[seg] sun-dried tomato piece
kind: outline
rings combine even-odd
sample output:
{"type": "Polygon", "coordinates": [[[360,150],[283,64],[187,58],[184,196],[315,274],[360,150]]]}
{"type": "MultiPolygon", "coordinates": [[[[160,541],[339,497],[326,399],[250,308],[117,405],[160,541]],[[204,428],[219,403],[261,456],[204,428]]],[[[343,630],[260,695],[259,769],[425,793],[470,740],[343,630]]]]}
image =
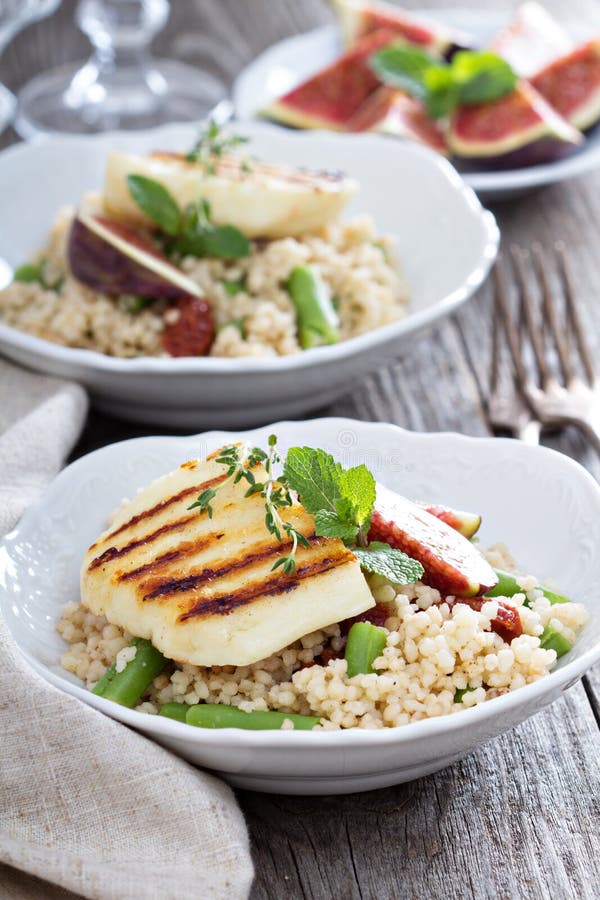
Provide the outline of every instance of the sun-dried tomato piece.
{"type": "MultiPolygon", "coordinates": [[[[498,611],[496,616],[491,622],[491,629],[501,637],[505,642],[510,643],[512,639],[521,636],[523,632],[523,628],[518,609],[502,601],[498,601],[498,611]]],[[[460,598],[455,602],[465,603],[475,610],[480,611],[484,603],[489,602],[490,598],[482,597],[474,597],[470,598],[460,598]]]]}
{"type": "Polygon", "coordinates": [[[389,605],[378,603],[375,606],[356,616],[344,620],[339,623],[342,635],[347,635],[353,624],[357,622],[368,622],[377,626],[384,626],[386,620],[393,615],[393,610],[389,605]]]}
{"type": "Polygon", "coordinates": [[[179,314],[176,321],[165,326],[163,333],[163,347],[172,357],[202,356],[207,354],[213,342],[215,331],[213,317],[209,303],[204,299],[187,295],[180,298],[169,308],[177,310],[179,314]]]}

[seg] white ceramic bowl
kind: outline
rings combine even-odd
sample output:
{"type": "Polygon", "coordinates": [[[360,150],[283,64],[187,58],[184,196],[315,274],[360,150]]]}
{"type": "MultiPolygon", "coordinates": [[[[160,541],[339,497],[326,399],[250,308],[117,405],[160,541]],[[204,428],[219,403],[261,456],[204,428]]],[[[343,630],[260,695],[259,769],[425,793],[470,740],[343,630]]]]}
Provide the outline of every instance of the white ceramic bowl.
{"type": "MultiPolygon", "coordinates": [[[[369,212],[382,232],[396,235],[398,251],[411,291],[411,308],[405,319],[333,346],[306,351],[293,356],[263,359],[163,358],[116,359],[94,352],[61,347],[0,324],[0,352],[30,368],[72,378],[88,387],[99,408],[133,420],[186,427],[253,425],[285,416],[294,416],[323,405],[342,394],[367,373],[400,354],[418,331],[448,314],[468,298],[484,280],[497,252],[498,232],[495,222],[447,162],[417,145],[399,145],[376,136],[356,137],[350,140],[331,134],[294,133],[259,123],[247,123],[242,131],[252,137],[250,150],[263,158],[316,168],[343,169],[358,179],[362,189],[349,206],[348,213],[369,212]]],[[[53,137],[41,142],[12,148],[0,155],[0,259],[15,267],[41,245],[59,206],[78,202],[85,191],[101,185],[107,149],[116,146],[142,152],[157,148],[180,149],[191,146],[197,133],[193,126],[170,126],[156,131],[80,138],[53,137]]]]}
{"type": "Polygon", "coordinates": [[[83,552],[105,525],[107,515],[123,498],[189,457],[201,455],[232,438],[230,434],[214,432],[187,438],[151,437],[114,444],[77,461],[55,480],[40,503],[30,509],[0,549],[0,609],[20,649],[36,670],[52,684],[141,731],[192,762],[216,771],[236,786],[279,793],[324,794],[367,790],[410,780],[442,768],[473,750],[480,742],[501,734],[553,701],[600,658],[600,563],[599,544],[600,488],[578,464],[552,451],[501,439],[474,439],[452,434],[414,434],[390,425],[341,419],[323,419],[303,422],[282,422],[247,434],[252,441],[263,443],[274,429],[284,447],[301,442],[330,450],[345,466],[365,462],[381,481],[405,494],[483,513],[482,542],[505,541],[527,571],[556,580],[562,590],[588,607],[591,619],[572,650],[548,676],[538,682],[465,711],[392,729],[336,732],[254,732],[238,730],[200,730],[181,723],[132,711],[93,695],[60,668],[58,660],[65,647],[54,628],[61,604],[78,598],[78,573],[83,552]]]}
{"type": "MultiPolygon", "coordinates": [[[[339,30],[336,25],[328,25],[281,41],[271,46],[245,68],[236,79],[233,90],[234,113],[242,120],[252,118],[262,108],[334,60],[342,50],[339,30]]],[[[464,179],[485,202],[510,199],[544,186],[581,175],[600,166],[600,127],[589,134],[580,148],[564,159],[519,169],[477,171],[469,168],[466,162],[461,170],[464,179]]],[[[492,10],[460,9],[419,9],[419,14],[441,22],[473,36],[477,46],[484,46],[507,23],[507,15],[492,10]]],[[[577,41],[593,36],[594,24],[577,21],[569,29],[577,41]]]]}

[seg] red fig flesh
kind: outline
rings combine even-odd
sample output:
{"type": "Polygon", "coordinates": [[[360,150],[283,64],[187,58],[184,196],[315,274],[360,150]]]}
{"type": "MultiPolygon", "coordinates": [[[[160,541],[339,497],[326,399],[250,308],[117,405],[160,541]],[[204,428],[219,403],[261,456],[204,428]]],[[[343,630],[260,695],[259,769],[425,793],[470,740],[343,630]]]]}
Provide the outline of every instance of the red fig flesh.
{"type": "Polygon", "coordinates": [[[333,63],[261,111],[262,115],[288,125],[301,128],[323,128],[343,130],[347,122],[365,100],[379,86],[379,82],[369,65],[369,58],[374,52],[392,41],[396,35],[388,29],[381,29],[363,39],[352,49],[341,56],[333,63]]]}
{"type": "Polygon", "coordinates": [[[134,229],[112,221],[106,217],[81,211],[73,221],[68,242],[68,258],[71,271],[81,282],[94,289],[111,295],[132,294],[154,298],[176,299],[184,294],[200,297],[201,293],[197,284],[168,262],[152,242],[134,229]]]}
{"type": "Polygon", "coordinates": [[[173,304],[178,316],[176,320],[165,325],[163,336],[163,347],[172,357],[185,357],[206,355],[212,344],[215,332],[214,322],[209,304],[205,299],[191,296],[182,296],[173,304]]]}
{"type": "Polygon", "coordinates": [[[468,539],[474,536],[478,530],[481,524],[481,516],[473,513],[457,510],[441,505],[424,505],[424,508],[431,514],[445,523],[468,539]]]}
{"type": "Polygon", "coordinates": [[[524,77],[532,76],[542,68],[570,51],[574,45],[570,36],[542,5],[536,2],[527,2],[520,6],[506,27],[494,39],[488,48],[508,62],[516,73],[524,77]]]}
{"type": "Polygon", "coordinates": [[[389,28],[396,38],[401,38],[408,43],[418,45],[431,52],[443,54],[453,47],[466,47],[470,45],[470,38],[462,33],[433,22],[420,19],[394,5],[383,2],[372,3],[361,0],[333,0],[339,21],[345,46],[350,47],[363,37],[381,28],[389,28]]]}
{"type": "Polygon", "coordinates": [[[561,157],[573,151],[583,140],[583,136],[558,114],[528,82],[522,80],[514,91],[496,100],[483,104],[459,107],[453,116],[448,137],[449,146],[456,156],[489,167],[511,167],[537,164],[561,157]]]}
{"type": "Polygon", "coordinates": [[[497,582],[497,575],[473,545],[457,531],[419,506],[384,487],[377,485],[375,509],[372,515],[369,541],[384,541],[392,547],[403,551],[423,565],[427,582],[445,595],[467,597],[482,594],[497,582]]]}
{"type": "Polygon", "coordinates": [[[427,113],[422,103],[417,99],[400,90],[386,86],[382,86],[368,97],[346,124],[346,130],[354,132],[372,131],[410,139],[430,147],[443,155],[448,154],[444,134],[437,124],[427,113]]]}
{"type": "Polygon", "coordinates": [[[595,38],[546,66],[531,79],[531,83],[536,89],[555,110],[575,127],[585,131],[600,121],[600,38],[595,38]]]}

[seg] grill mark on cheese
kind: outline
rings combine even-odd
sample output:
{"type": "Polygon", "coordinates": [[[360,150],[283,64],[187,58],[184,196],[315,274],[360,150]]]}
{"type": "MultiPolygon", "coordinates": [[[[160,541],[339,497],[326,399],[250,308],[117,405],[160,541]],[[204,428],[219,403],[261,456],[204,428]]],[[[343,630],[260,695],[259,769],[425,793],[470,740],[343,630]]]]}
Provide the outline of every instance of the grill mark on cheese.
{"type": "Polygon", "coordinates": [[[134,540],[120,548],[114,547],[110,547],[92,561],[88,567],[88,571],[92,571],[103,564],[127,555],[141,546],[151,543],[166,534],[183,528],[196,518],[195,513],[174,521],[167,523],[149,534],[134,540]]]}
{"type": "MultiPolygon", "coordinates": [[[[240,557],[229,559],[216,567],[206,567],[198,572],[193,572],[181,578],[166,578],[147,581],[140,586],[140,590],[145,592],[142,597],[143,601],[153,600],[162,597],[183,592],[201,587],[207,582],[221,578],[233,573],[252,568],[275,557],[279,557],[293,545],[291,541],[275,544],[265,544],[240,557]]],[[[314,532],[306,536],[311,546],[318,547],[326,543],[331,539],[316,536],[314,532]]]]}
{"type": "Polygon", "coordinates": [[[202,551],[221,539],[226,535],[222,530],[205,535],[193,541],[186,541],[159,556],[147,563],[127,572],[119,572],[116,581],[123,582],[135,579],[141,579],[142,576],[153,573],[174,561],[179,561],[202,551]]]}
{"type": "Polygon", "coordinates": [[[261,581],[230,593],[205,598],[198,601],[187,611],[178,617],[178,623],[183,624],[187,621],[213,615],[227,615],[239,607],[247,605],[259,597],[270,596],[276,594],[288,593],[296,589],[303,580],[325,573],[354,560],[353,554],[344,547],[341,552],[334,555],[328,555],[298,568],[293,576],[279,574],[265,581],[261,581]]]}
{"type": "Polygon", "coordinates": [[[188,487],[171,496],[166,498],[155,505],[135,515],[112,532],[104,539],[106,541],[113,538],[137,524],[151,518],[160,513],[170,506],[189,496],[198,495],[208,489],[219,485],[229,478],[225,471],[223,474],[203,482],[199,484],[188,487]]]}

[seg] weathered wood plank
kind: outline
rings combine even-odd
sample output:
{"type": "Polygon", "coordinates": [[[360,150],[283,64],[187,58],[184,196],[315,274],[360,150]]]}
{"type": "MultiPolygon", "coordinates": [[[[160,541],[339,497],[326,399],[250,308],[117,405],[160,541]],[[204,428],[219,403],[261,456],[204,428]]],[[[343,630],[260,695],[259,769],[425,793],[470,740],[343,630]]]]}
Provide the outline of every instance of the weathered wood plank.
{"type": "Polygon", "coordinates": [[[600,788],[600,772],[590,751],[598,736],[583,689],[579,684],[555,705],[503,737],[483,747],[458,764],[416,782],[355,796],[322,798],[279,797],[238,792],[250,827],[258,869],[253,900],[274,900],[283,896],[315,898],[333,897],[391,900],[418,897],[446,898],[450,900],[501,898],[595,898],[600,889],[597,861],[600,844],[597,826],[597,799],[600,788]]]}

